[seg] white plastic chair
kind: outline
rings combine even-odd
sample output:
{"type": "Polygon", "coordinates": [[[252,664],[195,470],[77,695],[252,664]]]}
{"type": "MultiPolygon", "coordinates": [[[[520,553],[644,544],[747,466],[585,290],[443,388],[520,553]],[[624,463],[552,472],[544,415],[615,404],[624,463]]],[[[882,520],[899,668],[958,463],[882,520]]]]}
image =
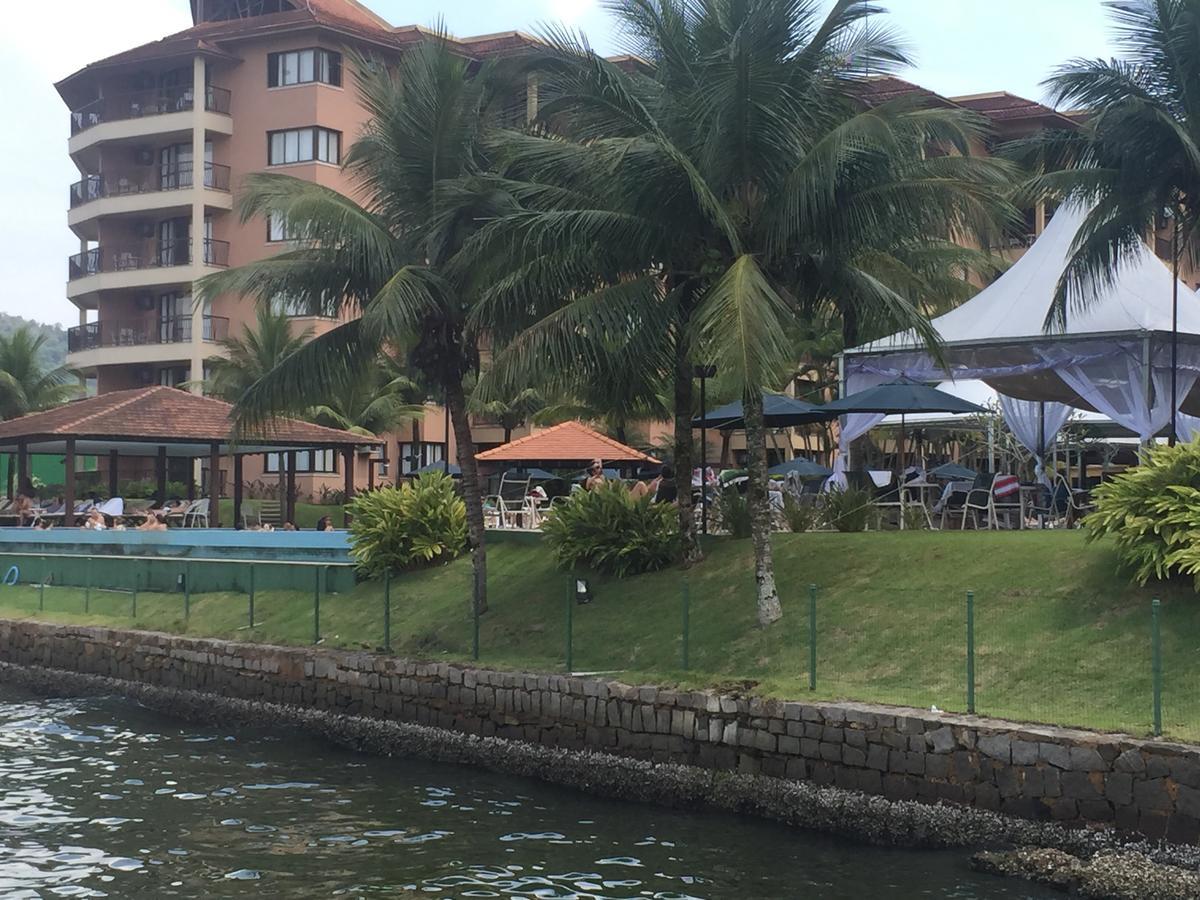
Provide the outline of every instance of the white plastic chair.
{"type": "Polygon", "coordinates": [[[209,498],[202,498],[192,502],[183,514],[183,527],[209,527],[209,517],[210,503],[209,498]]]}

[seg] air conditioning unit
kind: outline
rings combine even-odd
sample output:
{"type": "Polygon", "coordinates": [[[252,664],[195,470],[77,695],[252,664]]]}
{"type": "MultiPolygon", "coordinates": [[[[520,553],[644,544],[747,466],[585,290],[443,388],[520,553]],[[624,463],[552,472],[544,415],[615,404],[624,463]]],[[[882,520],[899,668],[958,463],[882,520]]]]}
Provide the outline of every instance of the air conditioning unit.
{"type": "Polygon", "coordinates": [[[152,293],[142,293],[137,295],[136,301],[138,308],[144,311],[149,311],[154,309],[155,305],[155,299],[152,293]]]}
{"type": "Polygon", "coordinates": [[[138,149],[136,156],[137,164],[144,166],[150,166],[154,164],[155,160],[155,154],[153,150],[149,148],[138,149]]]}
{"type": "Polygon", "coordinates": [[[149,222],[138,223],[137,230],[138,236],[145,239],[149,239],[154,237],[156,232],[155,225],[149,222]]]}
{"type": "Polygon", "coordinates": [[[154,380],[154,371],[148,366],[141,366],[136,371],[136,376],[139,382],[144,385],[152,384],[154,380]]]}

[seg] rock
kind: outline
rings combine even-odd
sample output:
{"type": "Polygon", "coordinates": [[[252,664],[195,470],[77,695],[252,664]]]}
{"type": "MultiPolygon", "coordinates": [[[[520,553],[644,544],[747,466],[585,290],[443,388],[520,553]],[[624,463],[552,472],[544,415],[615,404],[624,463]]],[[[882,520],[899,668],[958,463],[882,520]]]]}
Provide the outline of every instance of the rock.
{"type": "Polygon", "coordinates": [[[934,753],[942,754],[949,753],[957,747],[957,742],[954,736],[953,729],[947,725],[933,731],[928,734],[929,743],[934,753]]]}
{"type": "Polygon", "coordinates": [[[1070,769],[1074,771],[1088,772],[1097,771],[1105,771],[1108,767],[1098,751],[1093,747],[1081,747],[1077,746],[1069,748],[1070,764],[1070,769]]]}
{"type": "Polygon", "coordinates": [[[1005,763],[1010,763],[1012,759],[1012,738],[1009,734],[986,735],[981,734],[978,739],[978,748],[981,753],[992,758],[1005,763]]]}

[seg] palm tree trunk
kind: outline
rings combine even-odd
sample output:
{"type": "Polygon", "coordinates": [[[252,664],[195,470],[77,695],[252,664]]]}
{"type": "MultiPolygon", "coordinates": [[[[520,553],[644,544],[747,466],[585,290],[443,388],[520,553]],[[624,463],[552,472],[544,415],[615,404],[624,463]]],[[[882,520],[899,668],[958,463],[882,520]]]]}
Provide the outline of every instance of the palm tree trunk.
{"type": "Polygon", "coordinates": [[[461,472],[468,527],[468,544],[472,555],[474,612],[481,614],[487,611],[487,568],[482,496],[482,492],[464,391],[460,380],[446,385],[446,398],[456,441],[458,462],[461,472]]]}
{"type": "MultiPolygon", "coordinates": [[[[675,343],[674,401],[674,463],[677,481],[680,487],[678,491],[678,511],[684,565],[694,565],[704,558],[697,536],[691,483],[693,468],[693,366],[687,340],[677,335],[675,343]]],[[[686,331],[686,323],[680,322],[680,332],[686,331]]]]}
{"type": "Polygon", "coordinates": [[[748,457],[748,484],[752,539],[755,561],[755,578],[757,590],[757,616],[759,625],[764,627],[778,621],[783,614],[774,576],[771,542],[772,528],[772,512],[769,502],[765,430],[763,426],[763,404],[761,390],[749,391],[743,401],[748,457]]]}

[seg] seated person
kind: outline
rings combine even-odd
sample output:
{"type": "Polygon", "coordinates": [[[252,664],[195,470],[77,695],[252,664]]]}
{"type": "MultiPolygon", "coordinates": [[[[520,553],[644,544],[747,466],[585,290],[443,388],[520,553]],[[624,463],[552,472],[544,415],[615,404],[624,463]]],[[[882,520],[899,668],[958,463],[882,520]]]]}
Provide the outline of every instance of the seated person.
{"type": "Polygon", "coordinates": [[[654,495],[654,503],[676,503],[678,498],[678,490],[673,467],[669,465],[664,465],[656,481],[654,495]]]}
{"type": "Polygon", "coordinates": [[[295,524],[289,521],[284,523],[281,528],[282,531],[294,532],[298,529],[295,524]]]}
{"type": "Polygon", "coordinates": [[[320,532],[331,532],[335,530],[330,516],[326,515],[321,517],[316,524],[316,530],[320,532]]]}
{"type": "Polygon", "coordinates": [[[38,518],[32,528],[39,530],[50,530],[53,526],[53,522],[46,518],[38,518]]]}
{"type": "Polygon", "coordinates": [[[160,513],[165,517],[183,514],[191,504],[186,500],[178,498],[172,498],[164,504],[148,511],[150,513],[160,513]]]}
{"type": "Polygon", "coordinates": [[[17,516],[19,525],[23,526],[31,522],[35,518],[34,510],[36,506],[34,495],[35,491],[29,479],[25,477],[19,487],[12,511],[17,516]]]}
{"type": "Polygon", "coordinates": [[[598,459],[594,459],[588,469],[587,473],[587,477],[584,483],[584,489],[590,491],[604,484],[606,479],[603,470],[602,460],[598,459]]]}
{"type": "Polygon", "coordinates": [[[87,530],[105,530],[108,526],[105,515],[97,508],[93,507],[88,513],[81,526],[87,530]]]}
{"type": "Polygon", "coordinates": [[[167,521],[165,515],[160,512],[156,512],[149,515],[143,524],[139,525],[136,530],[147,531],[164,531],[168,530],[167,521]]]}

